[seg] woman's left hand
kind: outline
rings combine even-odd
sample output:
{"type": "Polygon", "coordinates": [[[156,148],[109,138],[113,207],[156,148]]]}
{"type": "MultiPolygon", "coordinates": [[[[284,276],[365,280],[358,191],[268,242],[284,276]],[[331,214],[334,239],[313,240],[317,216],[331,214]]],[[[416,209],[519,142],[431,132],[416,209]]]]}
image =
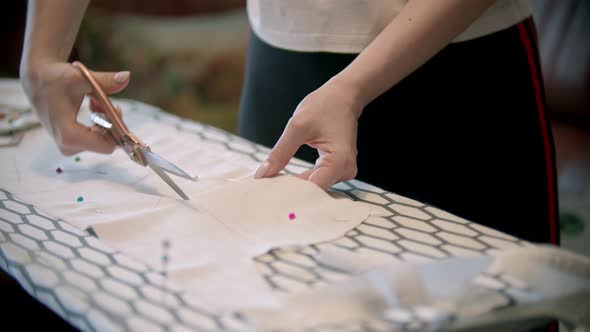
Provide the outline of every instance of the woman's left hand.
{"type": "Polygon", "coordinates": [[[271,177],[279,173],[288,164],[301,145],[306,144],[318,150],[319,156],[313,169],[307,170],[298,176],[308,180],[326,190],[337,182],[349,180],[355,177],[357,173],[357,146],[357,123],[363,107],[359,102],[354,88],[333,79],[303,99],[290,119],[283,133],[266,160],[258,169],[255,174],[255,178],[271,177]]]}

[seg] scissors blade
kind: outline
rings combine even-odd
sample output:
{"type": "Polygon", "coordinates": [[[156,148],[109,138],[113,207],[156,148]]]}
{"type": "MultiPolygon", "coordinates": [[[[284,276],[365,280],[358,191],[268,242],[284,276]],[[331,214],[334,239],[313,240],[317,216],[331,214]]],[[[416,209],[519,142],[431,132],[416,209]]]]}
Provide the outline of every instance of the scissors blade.
{"type": "Polygon", "coordinates": [[[91,113],[90,118],[92,122],[106,129],[108,129],[112,128],[112,123],[105,119],[104,116],[98,114],[94,112],[95,113],[91,113]]]}
{"type": "Polygon", "coordinates": [[[161,168],[156,165],[154,165],[148,161],[148,164],[151,169],[165,182],[182,198],[185,200],[190,200],[188,197],[176,184],[161,168]]]}
{"type": "Polygon", "coordinates": [[[143,150],[144,157],[150,166],[155,165],[161,169],[168,172],[183,178],[193,181],[195,181],[195,178],[191,176],[173,164],[164,159],[155,153],[149,150],[143,150]]]}

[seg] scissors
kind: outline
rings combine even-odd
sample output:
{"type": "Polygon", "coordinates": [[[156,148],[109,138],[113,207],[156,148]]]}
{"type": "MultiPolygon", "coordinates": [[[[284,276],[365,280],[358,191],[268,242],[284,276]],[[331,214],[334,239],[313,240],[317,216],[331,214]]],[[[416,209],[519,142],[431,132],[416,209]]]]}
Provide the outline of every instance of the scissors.
{"type": "Polygon", "coordinates": [[[181,197],[185,200],[190,200],[187,196],[165,172],[167,172],[192,181],[196,180],[178,167],[151,151],[150,147],[141,141],[137,136],[130,132],[108,97],[107,95],[87,68],[81,63],[76,61],[71,64],[80,71],[82,75],[91,85],[93,96],[97,98],[104,110],[104,117],[92,112],[91,119],[95,124],[108,130],[118,145],[122,148],[132,161],[142,166],[148,166],[165,182],[181,197]]]}

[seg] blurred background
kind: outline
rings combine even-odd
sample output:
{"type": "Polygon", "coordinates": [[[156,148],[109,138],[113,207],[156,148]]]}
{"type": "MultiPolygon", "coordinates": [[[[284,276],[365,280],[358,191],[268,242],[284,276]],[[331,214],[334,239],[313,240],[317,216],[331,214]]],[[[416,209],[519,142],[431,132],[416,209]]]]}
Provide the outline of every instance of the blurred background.
{"type": "MultiPolygon", "coordinates": [[[[124,1],[104,0],[93,0],[82,24],[72,57],[79,59],[92,69],[104,71],[131,70],[131,84],[118,97],[131,98],[155,105],[180,116],[208,123],[235,133],[237,126],[237,114],[249,32],[244,0],[128,0],[124,1]]],[[[19,0],[2,4],[2,38],[7,52],[0,54],[0,77],[18,77],[18,68],[25,22],[26,0],[19,0]]]]}
{"type": "Polygon", "coordinates": [[[78,57],[90,67],[105,70],[131,70],[133,83],[119,96],[137,99],[181,116],[208,123],[234,133],[237,127],[237,114],[249,32],[244,0],[166,1],[121,1],[99,0],[92,2],[92,6],[82,26],[76,48],[78,57]]]}
{"type": "MultiPolygon", "coordinates": [[[[111,71],[128,70],[132,72],[131,84],[119,97],[131,98],[155,105],[177,115],[206,123],[236,133],[237,117],[249,32],[244,0],[93,0],[85,18],[72,56],[79,59],[95,70],[111,71]]],[[[560,198],[560,224],[563,246],[590,256],[590,0],[531,0],[538,33],[547,100],[552,122],[556,147],[560,198]]],[[[17,77],[24,30],[27,0],[3,1],[0,7],[0,39],[3,47],[0,53],[0,77],[17,77]]],[[[9,302],[13,312],[33,309],[25,297],[13,295],[15,286],[0,274],[0,291],[3,295],[2,306],[9,302]]],[[[52,322],[60,319],[48,313],[45,317],[52,322]]]]}

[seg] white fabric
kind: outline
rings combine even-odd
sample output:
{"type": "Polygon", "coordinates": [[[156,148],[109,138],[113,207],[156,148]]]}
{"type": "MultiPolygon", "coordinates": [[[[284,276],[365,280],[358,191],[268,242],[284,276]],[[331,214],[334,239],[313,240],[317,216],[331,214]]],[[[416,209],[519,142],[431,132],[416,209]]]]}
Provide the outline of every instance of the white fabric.
{"type": "Polygon", "coordinates": [[[347,199],[335,199],[312,183],[289,176],[281,176],[270,179],[255,180],[250,176],[258,163],[245,156],[229,153],[223,147],[200,140],[198,136],[178,131],[164,121],[158,122],[139,112],[125,112],[128,105],[122,104],[128,126],[156,152],[193,175],[198,175],[201,180],[194,182],[171,176],[192,200],[183,202],[151,169],[134,164],[120,149],[110,156],[82,152],[79,163],[72,157],[62,156],[46,132],[40,128],[29,131],[19,146],[0,149],[1,187],[49,214],[81,228],[91,226],[98,236],[108,244],[156,268],[161,269],[162,240],[170,239],[168,272],[173,282],[196,294],[202,303],[212,308],[269,307],[277,304],[269,288],[257,273],[252,258],[276,246],[302,245],[332,240],[341,236],[370,216],[370,207],[347,199]],[[56,174],[56,167],[62,168],[64,173],[56,174]],[[295,213],[295,220],[290,220],[289,213],[295,213]],[[84,202],[76,201],[80,195],[84,202]]]}
{"type": "MultiPolygon", "coordinates": [[[[518,320],[522,321],[539,319],[558,318],[574,326],[590,327],[590,259],[555,247],[539,247],[535,246],[512,249],[488,256],[454,258],[421,264],[397,263],[373,270],[346,281],[286,297],[281,310],[248,310],[247,314],[261,330],[301,331],[307,327],[328,326],[345,326],[360,321],[366,322],[388,320],[400,325],[421,322],[424,331],[481,329],[489,324],[489,330],[494,330],[493,325],[518,320]],[[484,283],[480,279],[493,277],[494,283],[484,283]]],[[[369,329],[376,331],[386,331],[397,330],[388,325],[381,327],[377,325],[369,329]]],[[[513,326],[514,330],[524,331],[528,330],[526,324],[513,326]]],[[[513,330],[504,326],[504,330],[513,330]]]]}
{"type": "MultiPolygon", "coordinates": [[[[391,22],[409,0],[248,0],[247,7],[250,24],[254,32],[264,41],[276,47],[297,51],[322,51],[342,53],[359,53],[391,22]]],[[[468,40],[492,33],[509,27],[532,15],[528,0],[498,0],[467,29],[455,38],[455,42],[468,40]]]]}
{"type": "Polygon", "coordinates": [[[0,112],[3,116],[0,119],[0,146],[19,140],[12,139],[18,131],[39,125],[39,121],[36,115],[30,109],[29,103],[20,84],[15,84],[14,79],[4,79],[0,78],[0,112]]]}
{"type": "Polygon", "coordinates": [[[0,78],[0,105],[6,107],[19,110],[24,111],[30,108],[30,105],[27,99],[21,84],[13,79],[4,78],[0,78]]]}

